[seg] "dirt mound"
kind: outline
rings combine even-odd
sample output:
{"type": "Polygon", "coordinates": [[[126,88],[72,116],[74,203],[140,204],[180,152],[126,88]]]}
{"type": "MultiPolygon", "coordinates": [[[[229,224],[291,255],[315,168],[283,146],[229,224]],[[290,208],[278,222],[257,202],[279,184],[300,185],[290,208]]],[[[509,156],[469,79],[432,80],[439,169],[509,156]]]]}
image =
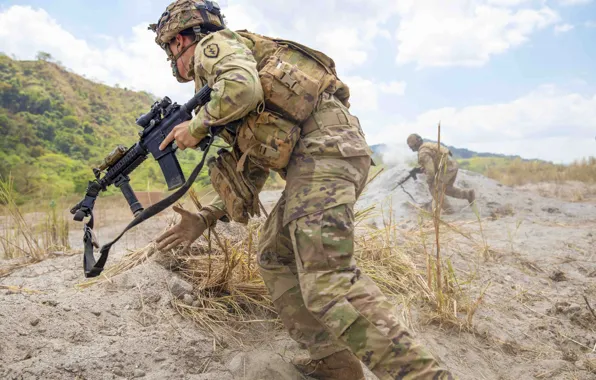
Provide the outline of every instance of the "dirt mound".
{"type": "MultiPolygon", "coordinates": [[[[549,198],[503,185],[477,173],[464,170],[459,170],[455,186],[465,189],[473,188],[476,192],[476,205],[480,216],[496,218],[501,216],[526,215],[541,215],[553,220],[561,217],[585,219],[591,215],[587,209],[596,210],[595,206],[578,203],[570,203],[559,199],[549,198]]],[[[417,180],[410,179],[400,187],[395,187],[401,180],[407,177],[411,167],[404,164],[398,164],[387,169],[377,178],[369,184],[367,190],[360,199],[357,206],[361,209],[375,205],[380,205],[386,213],[392,208],[394,219],[406,222],[415,220],[417,212],[412,205],[422,206],[432,201],[424,175],[419,175],[417,180]]],[[[445,217],[449,219],[474,218],[475,213],[465,200],[449,198],[456,211],[454,215],[445,217]]],[[[377,218],[377,222],[383,221],[377,218]]]]}
{"type": "MultiPolygon", "coordinates": [[[[569,203],[504,186],[474,173],[460,171],[456,185],[477,190],[480,222],[465,201],[453,200],[457,213],[445,217],[454,230],[443,238],[442,249],[458,277],[458,287],[474,296],[489,285],[470,330],[453,329],[422,313],[418,300],[394,299],[405,321],[421,342],[461,379],[594,379],[596,375],[596,319],[585,302],[596,308],[596,205],[569,203]]],[[[58,256],[18,270],[0,280],[0,379],[123,379],[140,378],[155,379],[236,380],[292,380],[302,378],[288,362],[302,350],[272,323],[255,323],[242,329],[242,345],[214,340],[211,334],[178,314],[172,306],[173,293],[183,298],[187,287],[173,274],[151,260],[102,284],[79,291],[75,286],[82,281],[81,256],[58,256]]],[[[423,178],[405,183],[404,189],[392,187],[410,170],[405,165],[390,168],[370,184],[356,208],[361,209],[380,203],[386,213],[391,202],[394,219],[401,221],[404,234],[418,227],[418,212],[409,203],[422,204],[431,200],[423,178]]],[[[123,243],[107,264],[114,265],[129,248],[144,246],[167,225],[169,214],[146,224],[123,243]]],[[[120,224],[109,225],[106,221],[99,234],[103,243],[119,231],[120,224]]],[[[265,192],[261,198],[269,209],[280,192],[265,192]]],[[[222,232],[241,233],[241,227],[221,223],[217,228],[222,232]]],[[[415,251],[411,253],[414,262],[425,262],[415,251]]],[[[382,223],[383,215],[377,214],[370,223],[382,223]]],[[[80,231],[72,231],[73,239],[80,240],[80,231]]]]}
{"type": "MultiPolygon", "coordinates": [[[[246,379],[281,380],[300,379],[299,375],[289,363],[290,358],[283,358],[274,352],[283,351],[287,341],[270,346],[274,351],[244,352],[242,347],[227,347],[221,342],[216,342],[192,323],[180,317],[171,306],[173,283],[181,280],[161,266],[150,262],[135,268],[106,283],[81,291],[73,288],[81,279],[79,256],[48,260],[18,271],[0,282],[4,285],[0,293],[0,338],[3,342],[0,348],[0,379],[63,379],[67,378],[98,379],[142,378],[153,379],[236,379],[246,375],[246,379]]],[[[272,339],[280,331],[270,331],[272,339]]]]}

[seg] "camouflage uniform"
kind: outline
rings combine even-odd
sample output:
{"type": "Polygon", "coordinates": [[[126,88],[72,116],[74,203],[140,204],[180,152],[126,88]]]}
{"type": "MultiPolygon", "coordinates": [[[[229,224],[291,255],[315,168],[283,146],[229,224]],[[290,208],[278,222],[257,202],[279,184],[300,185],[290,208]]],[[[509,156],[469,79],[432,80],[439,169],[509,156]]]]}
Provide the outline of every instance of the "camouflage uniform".
{"type": "MultiPolygon", "coordinates": [[[[439,367],[436,361],[414,341],[395,315],[391,305],[370,278],[360,272],[354,259],[354,205],[365,185],[371,160],[371,152],[366,142],[358,121],[335,96],[324,93],[314,113],[302,124],[302,133],[285,171],[287,182],[284,192],[265,224],[260,237],[258,260],[262,276],[281,319],[292,337],[310,351],[313,359],[320,359],[348,348],[381,379],[452,379],[453,375],[439,367]]],[[[209,35],[197,44],[194,59],[194,73],[197,89],[207,82],[213,89],[212,99],[190,123],[190,131],[197,137],[204,135],[204,126],[219,125],[246,116],[263,98],[255,58],[258,52],[251,52],[248,41],[235,32],[226,29],[209,35]]],[[[251,178],[259,182],[256,187],[260,189],[268,174],[266,169],[252,168],[251,178]]],[[[218,201],[210,206],[223,210],[222,202],[218,201]]]]}
{"type": "MultiPolygon", "coordinates": [[[[444,188],[444,194],[453,198],[470,200],[472,196],[472,190],[466,190],[455,187],[454,184],[458,171],[458,165],[456,161],[452,159],[450,151],[444,146],[440,146],[440,151],[437,143],[428,142],[422,144],[418,151],[418,155],[419,165],[423,168],[426,175],[430,193],[432,194],[434,204],[437,204],[437,193],[435,185],[435,179],[438,180],[438,189],[442,192],[444,188]]],[[[442,208],[447,212],[452,212],[453,210],[446,197],[443,198],[442,208]]]]}

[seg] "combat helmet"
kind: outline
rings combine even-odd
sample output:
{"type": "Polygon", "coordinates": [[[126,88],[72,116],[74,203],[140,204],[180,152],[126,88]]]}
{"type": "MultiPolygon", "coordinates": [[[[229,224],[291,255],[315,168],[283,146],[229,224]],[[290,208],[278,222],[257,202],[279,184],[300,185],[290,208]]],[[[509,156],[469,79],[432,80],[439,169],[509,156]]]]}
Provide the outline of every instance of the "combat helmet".
{"type": "Polygon", "coordinates": [[[193,44],[187,47],[176,55],[172,53],[169,47],[170,42],[180,33],[186,30],[192,29],[195,37],[194,42],[198,42],[205,35],[225,28],[225,24],[224,17],[217,2],[209,0],[176,0],[167,7],[165,12],[161,16],[156,24],[149,25],[149,29],[156,33],[155,42],[166,52],[171,63],[174,76],[181,82],[189,81],[181,78],[176,67],[176,62],[181,55],[193,44]]]}
{"type": "Polygon", "coordinates": [[[416,134],[411,134],[407,139],[407,143],[410,148],[414,151],[417,151],[420,147],[422,145],[423,141],[420,135],[416,134]]]}

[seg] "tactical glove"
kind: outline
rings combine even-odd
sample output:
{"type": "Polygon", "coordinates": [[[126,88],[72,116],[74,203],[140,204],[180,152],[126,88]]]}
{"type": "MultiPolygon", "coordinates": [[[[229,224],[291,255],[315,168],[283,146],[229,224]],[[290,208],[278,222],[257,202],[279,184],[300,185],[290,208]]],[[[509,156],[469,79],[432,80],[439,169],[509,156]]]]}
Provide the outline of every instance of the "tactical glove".
{"type": "Polygon", "coordinates": [[[183,251],[186,251],[196,239],[200,237],[208,227],[212,226],[216,221],[216,215],[208,209],[204,209],[197,214],[173,205],[173,210],[181,216],[181,220],[174,226],[168,230],[156,239],[158,249],[162,251],[170,250],[178,246],[183,246],[183,251]]]}

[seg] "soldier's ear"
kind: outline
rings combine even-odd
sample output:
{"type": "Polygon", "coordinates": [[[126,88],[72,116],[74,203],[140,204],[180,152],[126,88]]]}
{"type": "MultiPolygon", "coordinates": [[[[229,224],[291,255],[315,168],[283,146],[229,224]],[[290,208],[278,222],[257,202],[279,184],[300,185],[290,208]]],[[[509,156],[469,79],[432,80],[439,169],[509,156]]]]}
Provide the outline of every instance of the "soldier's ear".
{"type": "Polygon", "coordinates": [[[185,47],[194,42],[194,38],[188,35],[185,35],[179,34],[177,35],[176,36],[176,40],[179,45],[185,47]]]}
{"type": "Polygon", "coordinates": [[[177,45],[182,45],[184,42],[184,36],[180,34],[177,34],[175,38],[176,41],[175,41],[177,45]]]}

